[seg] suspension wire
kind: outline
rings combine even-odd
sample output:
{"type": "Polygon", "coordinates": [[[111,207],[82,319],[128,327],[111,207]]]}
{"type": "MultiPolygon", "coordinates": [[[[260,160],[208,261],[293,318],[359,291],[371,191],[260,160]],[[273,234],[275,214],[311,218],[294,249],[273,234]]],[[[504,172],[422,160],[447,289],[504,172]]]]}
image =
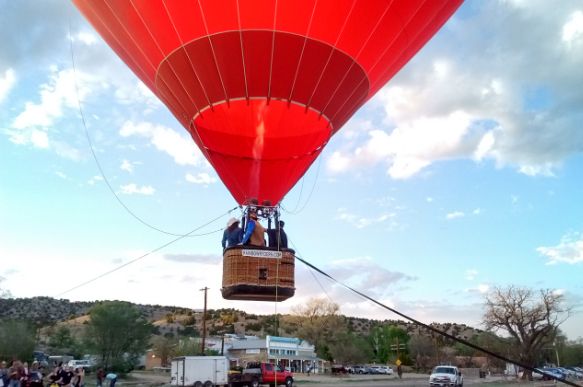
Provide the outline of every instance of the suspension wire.
{"type": "MultiPolygon", "coordinates": [[[[282,206],[282,208],[285,212],[289,214],[296,215],[302,212],[306,207],[310,200],[315,189],[315,187],[319,177],[320,169],[322,158],[321,154],[318,159],[318,163],[316,173],[312,187],[309,194],[301,208],[299,210],[297,209],[298,205],[296,204],[296,208],[294,210],[290,211],[286,209],[282,206]]],[[[303,180],[302,182],[302,191],[303,189],[303,180]]],[[[298,204],[299,204],[299,198],[298,200],[298,204]]],[[[301,196],[301,191],[300,194],[301,196]]]]}
{"type": "Polygon", "coordinates": [[[155,226],[147,222],[131,210],[121,199],[115,191],[105,173],[97,156],[88,128],[87,123],[81,101],[80,99],[79,86],[77,82],[77,72],[74,51],[71,21],[69,18],[69,38],[71,58],[73,73],[73,80],[79,113],[86,138],[94,161],[104,182],[119,204],[124,208],[126,212],[143,225],[149,228],[164,234],[178,237],[183,236],[194,237],[205,236],[221,230],[217,230],[207,233],[191,235],[191,232],[186,234],[179,234],[166,231],[155,226]]]}
{"type": "Polygon", "coordinates": [[[539,370],[515,360],[510,359],[506,357],[479,346],[461,338],[457,337],[415,319],[395,309],[388,306],[336,279],[330,275],[314,265],[300,257],[296,255],[294,257],[307,266],[325,277],[347,289],[365,299],[372,302],[380,307],[396,314],[415,324],[433,332],[455,341],[503,361],[514,364],[526,370],[549,377],[555,380],[569,385],[575,387],[582,387],[579,385],[569,381],[560,379],[552,374],[539,370]]]}
{"type": "Polygon", "coordinates": [[[219,216],[194,229],[185,235],[181,235],[166,243],[148,252],[125,263],[114,268],[95,277],[81,283],[56,295],[55,298],[59,297],[72,291],[82,287],[98,280],[138,261],[173,244],[195,232],[202,228],[203,228],[216,221],[222,217],[237,209],[239,207],[235,207],[226,213],[219,216]]]}
{"type": "MultiPolygon", "coordinates": [[[[309,273],[311,274],[314,279],[318,284],[320,288],[324,293],[329,300],[330,302],[334,302],[322,284],[314,273],[313,269],[308,268],[309,273]]],[[[291,240],[288,235],[288,240],[291,244],[292,245],[295,252],[299,254],[299,250],[296,247],[292,240],[291,240]]],[[[297,254],[296,255],[297,258],[297,254]]]]}

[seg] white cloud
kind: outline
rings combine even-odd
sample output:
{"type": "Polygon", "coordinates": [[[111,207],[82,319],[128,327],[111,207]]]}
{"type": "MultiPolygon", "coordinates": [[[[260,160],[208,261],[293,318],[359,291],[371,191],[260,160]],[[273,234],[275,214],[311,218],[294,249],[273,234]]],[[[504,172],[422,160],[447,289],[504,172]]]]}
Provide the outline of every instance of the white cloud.
{"type": "MultiPolygon", "coordinates": [[[[40,90],[40,103],[27,102],[24,111],[17,116],[12,125],[15,129],[21,129],[41,127],[48,127],[52,125],[54,121],[62,116],[64,108],[76,108],[78,105],[78,96],[76,86],[76,79],[79,78],[80,83],[83,83],[83,79],[85,75],[68,70],[59,71],[53,68],[53,72],[48,83],[41,85],[40,90]]],[[[85,95],[89,92],[87,88],[80,87],[79,89],[79,98],[83,99],[85,95]]]]}
{"type": "Polygon", "coordinates": [[[208,173],[202,172],[195,175],[188,173],[185,176],[185,180],[192,183],[197,184],[206,185],[204,186],[215,183],[219,180],[216,177],[212,176],[211,177],[208,173]]]}
{"type": "Polygon", "coordinates": [[[134,167],[135,163],[133,163],[125,159],[122,162],[121,166],[120,164],[120,169],[125,171],[131,173],[134,171],[134,167]]]}
{"type": "Polygon", "coordinates": [[[388,173],[394,179],[403,179],[411,177],[430,164],[433,160],[451,158],[456,156],[458,146],[467,133],[470,127],[469,117],[466,113],[459,111],[444,117],[420,118],[405,122],[394,129],[391,133],[378,129],[370,130],[367,142],[351,151],[335,151],[328,161],[328,170],[333,173],[344,172],[351,169],[374,165],[380,162],[389,164],[388,173]]]}
{"type": "Polygon", "coordinates": [[[446,219],[449,220],[451,220],[464,217],[465,215],[465,213],[461,211],[456,211],[449,213],[446,215],[446,219]]]}
{"type": "Polygon", "coordinates": [[[3,75],[0,74],[0,105],[10,92],[16,83],[16,78],[15,73],[13,69],[9,68],[9,69],[5,70],[3,75]]]}
{"type": "Polygon", "coordinates": [[[87,184],[91,185],[95,185],[97,181],[103,181],[103,177],[99,175],[95,175],[97,176],[94,176],[87,181],[87,184]]]}
{"type": "Polygon", "coordinates": [[[481,295],[487,294],[488,293],[490,289],[490,285],[486,284],[480,284],[473,288],[465,289],[466,292],[471,293],[477,293],[481,295]]]}
{"type": "Polygon", "coordinates": [[[34,129],[31,132],[30,142],[37,148],[45,148],[45,149],[49,147],[49,141],[47,133],[43,131],[34,129]]]}
{"type": "Polygon", "coordinates": [[[547,264],[551,265],[560,263],[577,264],[583,262],[583,234],[579,233],[570,233],[563,237],[558,245],[550,247],[541,246],[536,249],[536,251],[548,259],[547,264]]]}
{"type": "Polygon", "coordinates": [[[365,228],[373,225],[378,224],[388,223],[391,228],[396,226],[396,222],[394,219],[397,214],[391,213],[383,213],[375,217],[365,217],[361,216],[348,212],[348,210],[344,208],[341,208],[337,210],[336,220],[340,220],[348,223],[359,229],[365,228]]]}
{"type": "Polygon", "coordinates": [[[147,122],[135,123],[126,121],[120,130],[120,135],[124,137],[139,136],[148,139],[155,148],[170,155],[178,165],[191,165],[196,166],[203,162],[204,159],[200,151],[190,137],[184,136],[169,128],[161,125],[155,125],[147,122]]]}
{"type": "Polygon", "coordinates": [[[469,280],[474,280],[478,273],[478,271],[474,269],[470,269],[466,270],[466,279],[469,280]]]}
{"type": "Polygon", "coordinates": [[[562,40],[570,47],[574,46],[576,42],[583,43],[583,11],[578,10],[571,15],[569,19],[564,25],[562,29],[562,40]]]}
{"type": "Polygon", "coordinates": [[[484,211],[480,208],[475,208],[472,212],[472,214],[477,216],[478,215],[479,215],[484,211]]]}
{"type": "Polygon", "coordinates": [[[130,195],[135,194],[148,195],[152,195],[155,193],[155,189],[153,187],[149,186],[143,186],[139,187],[134,183],[129,183],[131,184],[124,185],[120,187],[123,194],[127,194],[130,195]]]}
{"type": "Polygon", "coordinates": [[[331,157],[328,159],[326,164],[329,171],[333,173],[338,173],[347,171],[349,169],[351,162],[350,158],[338,151],[332,153],[331,157]]]}
{"type": "Polygon", "coordinates": [[[67,178],[68,180],[68,176],[64,173],[60,171],[56,171],[55,174],[59,177],[66,180],[67,178]]]}

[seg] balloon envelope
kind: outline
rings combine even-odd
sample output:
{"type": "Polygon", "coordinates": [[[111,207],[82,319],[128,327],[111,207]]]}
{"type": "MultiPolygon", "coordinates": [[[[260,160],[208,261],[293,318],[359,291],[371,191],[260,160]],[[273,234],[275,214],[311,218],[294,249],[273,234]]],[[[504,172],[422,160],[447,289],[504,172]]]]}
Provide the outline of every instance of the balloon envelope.
{"type": "Polygon", "coordinates": [[[252,198],[277,204],[306,171],[335,132],[403,66],[439,29],[461,4],[461,0],[135,0],[73,0],[76,5],[99,33],[132,70],[165,104],[191,135],[233,196],[241,204],[252,198]]]}

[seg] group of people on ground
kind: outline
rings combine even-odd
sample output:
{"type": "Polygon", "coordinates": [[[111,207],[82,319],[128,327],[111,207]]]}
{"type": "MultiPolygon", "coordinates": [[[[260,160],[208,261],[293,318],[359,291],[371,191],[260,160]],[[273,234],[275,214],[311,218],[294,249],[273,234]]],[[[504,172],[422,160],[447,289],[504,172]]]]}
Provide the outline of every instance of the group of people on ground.
{"type": "Polygon", "coordinates": [[[244,231],[240,226],[240,222],[237,218],[232,218],[227,222],[227,226],[224,231],[222,242],[223,249],[234,246],[241,245],[266,246],[265,233],[268,235],[268,247],[279,248],[288,248],[288,243],[287,236],[284,229],[285,222],[280,220],[275,229],[267,229],[261,225],[256,212],[250,210],[244,231]]]}
{"type": "MultiPolygon", "coordinates": [[[[60,363],[47,375],[43,367],[35,360],[29,368],[28,363],[17,360],[13,360],[9,364],[5,361],[0,362],[0,387],[81,387],[85,386],[85,371],[83,367],[76,368],[67,366],[60,363]]],[[[114,387],[118,376],[114,373],[105,373],[103,369],[99,369],[96,374],[97,382],[97,387],[104,387],[104,382],[109,382],[109,387],[114,387]]]]}
{"type": "Polygon", "coordinates": [[[42,367],[40,367],[38,362],[34,361],[30,367],[28,362],[22,362],[18,360],[14,360],[9,363],[3,360],[0,364],[0,387],[43,387],[43,378],[42,367]]]}

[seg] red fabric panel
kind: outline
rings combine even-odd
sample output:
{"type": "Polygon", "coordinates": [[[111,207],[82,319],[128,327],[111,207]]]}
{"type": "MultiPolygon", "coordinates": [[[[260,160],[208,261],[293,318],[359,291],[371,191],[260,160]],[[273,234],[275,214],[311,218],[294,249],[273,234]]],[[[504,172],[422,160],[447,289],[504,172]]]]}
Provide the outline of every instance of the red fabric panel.
{"type": "Polygon", "coordinates": [[[188,0],[194,7],[198,7],[197,2],[201,4],[202,11],[204,20],[208,29],[208,34],[212,35],[218,33],[231,30],[238,30],[239,28],[237,13],[237,0],[225,0],[221,1],[213,0],[188,0]]]}
{"type": "MultiPolygon", "coordinates": [[[[171,18],[173,26],[177,29],[180,40],[184,43],[194,40],[206,35],[206,31],[202,14],[200,8],[196,5],[195,1],[173,0],[165,0],[166,7],[171,18]]],[[[152,3],[152,0],[140,0],[147,4],[152,3]]]]}
{"type": "Polygon", "coordinates": [[[248,92],[250,97],[264,97],[268,96],[269,84],[270,77],[271,53],[273,35],[271,32],[259,31],[246,31],[243,35],[243,46],[248,92]]]}
{"type": "Polygon", "coordinates": [[[263,29],[273,29],[275,21],[275,4],[278,2],[271,0],[257,0],[253,1],[239,1],[240,27],[242,30],[263,29]]]}

